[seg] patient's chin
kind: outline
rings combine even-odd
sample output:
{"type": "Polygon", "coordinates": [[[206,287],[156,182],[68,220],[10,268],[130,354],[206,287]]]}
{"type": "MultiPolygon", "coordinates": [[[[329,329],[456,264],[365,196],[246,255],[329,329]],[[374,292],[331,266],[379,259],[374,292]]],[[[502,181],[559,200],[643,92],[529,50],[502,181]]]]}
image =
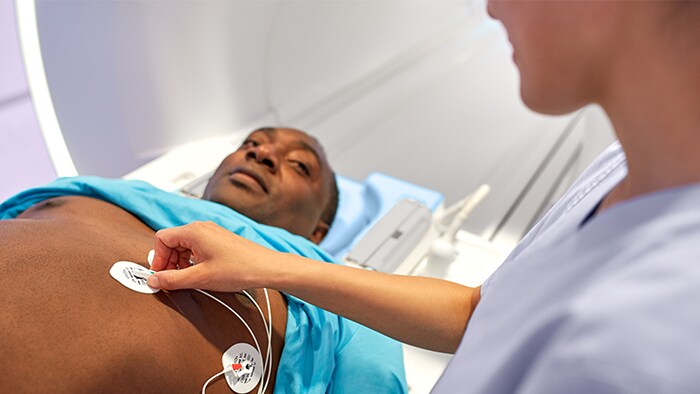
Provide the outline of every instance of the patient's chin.
{"type": "Polygon", "coordinates": [[[226,193],[212,193],[203,198],[203,199],[223,205],[243,215],[255,220],[256,212],[258,209],[255,205],[259,205],[261,201],[260,197],[251,196],[250,194],[238,192],[230,192],[226,193]]]}
{"type": "Polygon", "coordinates": [[[260,204],[265,201],[256,196],[237,194],[233,196],[230,194],[223,198],[214,194],[208,201],[214,202],[223,205],[260,224],[283,229],[291,233],[305,238],[318,245],[326,234],[328,230],[301,231],[299,224],[300,220],[294,220],[293,222],[280,220],[284,213],[278,210],[270,208],[270,204],[260,204]],[[315,232],[319,232],[317,236],[315,232]]]}

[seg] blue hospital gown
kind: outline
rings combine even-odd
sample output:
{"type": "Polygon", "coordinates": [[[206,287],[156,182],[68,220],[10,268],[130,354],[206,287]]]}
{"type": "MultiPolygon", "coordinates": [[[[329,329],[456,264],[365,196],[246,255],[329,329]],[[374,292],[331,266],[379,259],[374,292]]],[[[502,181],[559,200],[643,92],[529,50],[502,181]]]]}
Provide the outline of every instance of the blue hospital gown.
{"type": "MultiPolygon", "coordinates": [[[[274,393],[407,393],[401,344],[365,327],[287,295],[288,313],[284,348],[278,368],[274,393]]],[[[24,191],[0,205],[0,219],[14,218],[32,205],[50,198],[65,195],[77,195],[93,197],[115,204],[130,212],[154,230],[181,225],[195,221],[212,221],[241,236],[278,251],[294,253],[322,261],[333,262],[328,255],[308,240],[279,228],[259,224],[225,206],[212,202],[188,198],[158,189],[145,182],[107,179],[95,177],[60,178],[45,186],[24,191]]]]}

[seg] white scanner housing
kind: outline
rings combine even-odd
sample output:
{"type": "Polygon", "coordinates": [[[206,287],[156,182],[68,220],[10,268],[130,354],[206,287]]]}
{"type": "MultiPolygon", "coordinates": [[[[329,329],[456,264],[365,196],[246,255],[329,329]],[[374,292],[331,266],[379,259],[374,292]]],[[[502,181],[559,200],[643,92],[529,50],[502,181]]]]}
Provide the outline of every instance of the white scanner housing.
{"type": "Polygon", "coordinates": [[[130,173],[159,185],[181,186],[212,169],[224,152],[203,153],[196,147],[203,141],[235,141],[258,126],[287,125],[307,130],[322,142],[337,173],[360,181],[372,172],[380,172],[443,193],[449,205],[486,182],[493,191],[464,226],[467,230],[495,242],[513,245],[609,138],[590,128],[591,113],[552,117],[537,115],[523,106],[518,94],[518,77],[502,26],[487,17],[482,0],[406,1],[104,1],[88,2],[29,1],[16,3],[24,53],[38,53],[44,68],[31,67],[30,83],[42,71],[46,85],[32,84],[32,96],[47,95],[51,101],[37,104],[38,115],[52,109],[72,163],[79,174],[119,177],[130,173]],[[153,160],[175,150],[181,153],[156,172],[137,171],[153,160]],[[34,25],[35,37],[25,32],[34,25]]]}

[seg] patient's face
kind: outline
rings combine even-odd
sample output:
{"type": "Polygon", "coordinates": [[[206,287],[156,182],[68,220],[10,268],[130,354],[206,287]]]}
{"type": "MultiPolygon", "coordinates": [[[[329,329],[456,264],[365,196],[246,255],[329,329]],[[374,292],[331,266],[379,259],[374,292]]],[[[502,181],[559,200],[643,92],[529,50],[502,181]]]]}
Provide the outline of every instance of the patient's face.
{"type": "Polygon", "coordinates": [[[224,159],[210,180],[202,198],[226,205],[260,223],[280,227],[319,243],[329,227],[321,219],[322,213],[329,201],[332,172],[318,141],[304,133],[294,129],[277,129],[268,128],[257,130],[250,134],[239,148],[224,159]]]}

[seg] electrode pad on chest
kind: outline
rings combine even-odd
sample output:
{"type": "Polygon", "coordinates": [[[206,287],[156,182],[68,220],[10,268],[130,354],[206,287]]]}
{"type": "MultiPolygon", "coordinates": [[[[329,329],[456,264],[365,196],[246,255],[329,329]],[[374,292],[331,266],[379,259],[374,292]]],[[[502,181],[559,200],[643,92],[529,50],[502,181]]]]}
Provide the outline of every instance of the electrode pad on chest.
{"type": "Polygon", "coordinates": [[[237,343],[227,350],[222,357],[222,363],[225,368],[233,364],[234,370],[225,374],[225,378],[230,388],[237,393],[247,393],[253,390],[260,381],[263,373],[262,362],[262,357],[254,347],[246,343],[237,343]]]}
{"type": "Polygon", "coordinates": [[[109,272],[112,277],[127,288],[140,293],[149,294],[154,294],[160,290],[152,288],[147,285],[147,279],[145,279],[151,271],[144,267],[136,263],[128,261],[117,261],[111,268],[109,272]]]}

